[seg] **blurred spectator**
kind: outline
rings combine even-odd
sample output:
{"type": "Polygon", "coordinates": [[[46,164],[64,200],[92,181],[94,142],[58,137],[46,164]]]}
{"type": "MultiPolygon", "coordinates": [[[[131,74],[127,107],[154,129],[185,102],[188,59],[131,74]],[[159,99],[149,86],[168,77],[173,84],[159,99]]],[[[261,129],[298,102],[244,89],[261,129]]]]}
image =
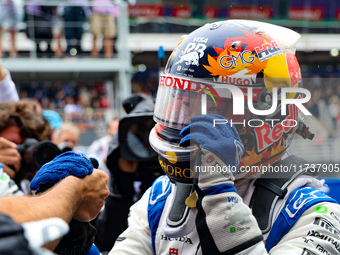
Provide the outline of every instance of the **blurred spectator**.
{"type": "Polygon", "coordinates": [[[63,121],[60,115],[60,114],[55,111],[51,110],[43,110],[42,115],[43,113],[44,118],[46,118],[49,122],[51,126],[52,130],[54,130],[62,126],[63,121]]]}
{"type": "Polygon", "coordinates": [[[117,133],[119,125],[119,119],[117,118],[112,120],[111,120],[107,127],[107,135],[104,136],[94,141],[93,142],[89,147],[86,153],[88,157],[93,157],[97,159],[99,163],[99,169],[104,171],[109,175],[110,172],[106,165],[105,160],[107,156],[109,147],[109,144],[115,134],[117,133]]]}
{"type": "Polygon", "coordinates": [[[0,102],[9,101],[18,101],[19,99],[18,93],[17,92],[16,87],[14,83],[11,78],[10,72],[2,66],[0,64],[0,102]]]}
{"type": "Polygon", "coordinates": [[[16,46],[16,27],[19,21],[19,13],[17,5],[14,2],[14,0],[1,0],[0,5],[0,57],[3,57],[3,51],[1,43],[4,22],[7,21],[8,29],[8,30],[10,34],[11,42],[10,57],[17,57],[18,54],[16,46]]]}
{"type": "Polygon", "coordinates": [[[326,145],[326,140],[323,134],[318,131],[315,134],[314,138],[313,139],[314,146],[316,147],[319,155],[322,155],[322,158],[326,158],[324,154],[325,153],[323,147],[324,149],[325,143],[326,145]]]}
{"type": "Polygon", "coordinates": [[[112,58],[114,50],[114,43],[113,39],[117,33],[115,17],[116,15],[116,8],[111,0],[92,0],[93,7],[92,5],[92,10],[91,23],[90,21],[91,28],[90,30],[93,35],[93,47],[91,53],[92,57],[98,57],[99,52],[97,42],[98,37],[102,34],[103,36],[103,47],[105,58],[112,58]]]}
{"type": "Polygon", "coordinates": [[[105,94],[101,96],[99,104],[100,108],[108,108],[110,107],[110,103],[108,99],[106,94],[105,94]]]}
{"type": "Polygon", "coordinates": [[[53,131],[52,138],[52,142],[58,146],[61,149],[65,148],[66,146],[70,148],[70,149],[74,149],[78,144],[80,136],[80,131],[78,127],[72,123],[70,122],[63,122],[61,126],[53,131]]]}
{"type": "Polygon", "coordinates": [[[335,127],[338,126],[338,122],[340,119],[340,101],[338,96],[337,95],[333,95],[329,100],[329,111],[332,119],[332,123],[333,123],[335,127]]]}
{"type": "Polygon", "coordinates": [[[307,109],[314,115],[312,116],[319,117],[319,106],[318,104],[320,100],[321,96],[321,90],[319,89],[317,89],[311,92],[311,99],[306,104],[307,109]]]}
{"type": "Polygon", "coordinates": [[[45,56],[50,57],[53,53],[51,48],[52,38],[52,30],[53,10],[53,6],[44,5],[40,5],[41,0],[28,0],[26,3],[26,15],[25,19],[27,23],[27,36],[36,43],[36,48],[37,56],[40,57],[45,56]],[[43,46],[45,42],[46,46],[43,46]]]}
{"type": "Polygon", "coordinates": [[[147,71],[145,72],[136,72],[133,76],[131,82],[133,93],[138,94],[144,94],[150,96],[154,98],[156,97],[158,82],[158,72],[147,71]]]}
{"type": "Polygon", "coordinates": [[[59,5],[53,8],[53,26],[52,30],[53,36],[53,41],[55,42],[55,46],[54,55],[59,58],[63,56],[64,54],[64,49],[63,51],[61,40],[62,42],[62,38],[64,35],[64,23],[62,17],[63,11],[63,7],[59,5]]]}
{"type": "Polygon", "coordinates": [[[65,114],[72,113],[79,113],[84,111],[83,107],[79,105],[74,102],[74,98],[71,96],[67,96],[65,100],[66,103],[63,109],[65,114]]]}
{"type": "Polygon", "coordinates": [[[83,26],[84,22],[91,16],[91,13],[88,0],[68,0],[69,5],[64,8],[64,12],[63,16],[65,24],[65,36],[67,43],[67,47],[66,52],[68,56],[72,56],[81,55],[82,51],[81,46],[81,39],[84,31],[83,26]]]}

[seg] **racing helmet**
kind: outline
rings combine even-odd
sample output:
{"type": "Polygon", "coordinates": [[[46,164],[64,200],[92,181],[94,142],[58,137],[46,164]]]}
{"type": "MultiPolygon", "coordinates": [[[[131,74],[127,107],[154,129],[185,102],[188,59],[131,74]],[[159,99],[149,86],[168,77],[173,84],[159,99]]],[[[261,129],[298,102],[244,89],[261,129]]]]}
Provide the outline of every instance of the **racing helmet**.
{"type": "Polygon", "coordinates": [[[164,72],[160,76],[154,114],[154,119],[157,123],[149,135],[150,143],[159,155],[160,165],[171,180],[187,183],[191,183],[194,173],[188,163],[192,158],[192,153],[196,150],[194,146],[183,147],[178,145],[181,138],[179,131],[189,124],[191,117],[204,114],[215,114],[223,116],[227,121],[222,119],[216,124],[235,125],[245,148],[245,151],[239,166],[267,165],[279,159],[290,144],[298,128],[301,118],[300,110],[293,104],[285,104],[285,108],[281,106],[282,93],[288,99],[294,99],[304,97],[301,93],[286,92],[283,88],[298,88],[302,86],[300,68],[295,55],[295,44],[301,35],[291,30],[283,27],[261,22],[246,20],[229,20],[207,24],[182,37],[170,56],[167,62],[164,72]]]}

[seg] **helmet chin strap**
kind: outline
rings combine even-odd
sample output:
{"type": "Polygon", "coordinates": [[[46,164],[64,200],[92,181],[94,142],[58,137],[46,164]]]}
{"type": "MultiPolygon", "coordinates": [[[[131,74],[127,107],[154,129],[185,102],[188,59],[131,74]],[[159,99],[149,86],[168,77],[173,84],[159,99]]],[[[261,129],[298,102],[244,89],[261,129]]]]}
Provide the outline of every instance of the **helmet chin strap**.
{"type": "Polygon", "coordinates": [[[186,199],[191,195],[194,190],[193,185],[183,184],[175,181],[174,192],[170,208],[168,215],[166,219],[166,224],[163,225],[164,232],[168,237],[172,238],[181,237],[186,235],[193,231],[195,227],[195,217],[188,216],[193,213],[196,208],[189,208],[186,204],[186,199]]]}
{"type": "Polygon", "coordinates": [[[308,139],[312,140],[313,139],[315,134],[313,134],[313,133],[309,131],[309,127],[307,127],[305,123],[302,120],[299,124],[298,129],[297,127],[296,133],[303,137],[304,139],[308,139]]]}

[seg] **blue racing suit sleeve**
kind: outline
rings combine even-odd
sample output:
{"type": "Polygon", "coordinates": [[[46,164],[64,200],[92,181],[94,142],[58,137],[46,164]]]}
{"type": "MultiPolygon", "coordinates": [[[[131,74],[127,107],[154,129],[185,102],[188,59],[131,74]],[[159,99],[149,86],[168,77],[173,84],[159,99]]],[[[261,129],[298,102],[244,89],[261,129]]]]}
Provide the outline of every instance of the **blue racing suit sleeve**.
{"type": "Polygon", "coordinates": [[[286,201],[284,206],[280,213],[276,219],[273,225],[265,246],[268,252],[276,245],[277,245],[284,235],[285,236],[299,219],[304,212],[311,207],[322,202],[326,202],[337,203],[335,200],[326,195],[320,190],[313,187],[306,186],[297,189],[291,193],[286,201]]]}
{"type": "Polygon", "coordinates": [[[158,178],[157,178],[153,184],[151,188],[149,197],[148,206],[148,219],[151,232],[152,244],[152,246],[155,252],[155,240],[156,234],[161,216],[162,215],[165,204],[168,197],[171,192],[172,186],[170,181],[167,176],[162,176],[158,178]]]}

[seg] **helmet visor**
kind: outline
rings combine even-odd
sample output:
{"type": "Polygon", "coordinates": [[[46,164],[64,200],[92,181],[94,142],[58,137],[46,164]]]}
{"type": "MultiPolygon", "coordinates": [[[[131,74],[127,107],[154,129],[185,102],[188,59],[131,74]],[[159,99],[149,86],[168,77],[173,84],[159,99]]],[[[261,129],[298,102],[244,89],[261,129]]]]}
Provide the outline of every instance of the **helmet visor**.
{"type": "MultiPolygon", "coordinates": [[[[245,103],[248,94],[241,89],[237,89],[229,84],[222,84],[197,81],[195,79],[185,78],[178,78],[174,76],[161,76],[160,84],[158,91],[154,115],[155,121],[165,126],[177,129],[181,129],[190,123],[190,118],[196,116],[206,114],[213,114],[220,115],[228,119],[232,119],[234,122],[238,121],[249,120],[251,115],[245,103]],[[235,100],[236,96],[239,100],[235,100]]],[[[263,88],[258,87],[253,89],[252,100],[256,99],[259,95],[262,89],[263,88]]]]}

